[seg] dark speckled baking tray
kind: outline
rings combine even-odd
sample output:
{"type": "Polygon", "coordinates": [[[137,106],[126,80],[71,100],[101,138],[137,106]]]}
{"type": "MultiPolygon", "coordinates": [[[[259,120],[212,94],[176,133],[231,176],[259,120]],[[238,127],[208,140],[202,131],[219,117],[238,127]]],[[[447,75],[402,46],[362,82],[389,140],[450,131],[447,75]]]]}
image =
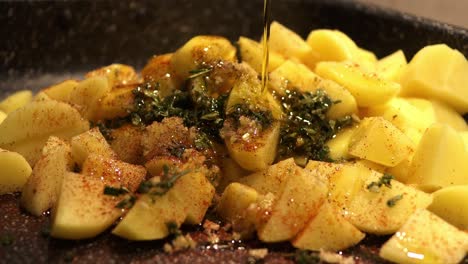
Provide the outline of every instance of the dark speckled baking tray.
{"type": "MultiPolygon", "coordinates": [[[[262,0],[157,0],[151,1],[70,1],[64,2],[24,1],[0,2],[0,96],[25,88],[36,90],[69,77],[80,77],[83,73],[96,67],[116,62],[128,64],[140,69],[151,55],[173,51],[192,36],[199,34],[214,34],[226,36],[234,41],[241,35],[257,38],[261,35],[261,22],[262,0]]],[[[374,51],[380,57],[402,48],[409,57],[426,44],[445,43],[468,56],[468,30],[376,7],[347,1],[317,0],[272,0],[272,17],[305,37],[311,29],[324,27],[340,29],[351,36],[361,46],[374,51]]],[[[162,242],[137,243],[125,241],[105,234],[94,240],[75,242],[55,240],[41,234],[48,223],[48,217],[35,218],[18,209],[16,195],[2,195],[0,199],[0,236],[11,235],[13,239],[10,245],[0,245],[0,263],[59,263],[71,261],[79,263],[127,263],[131,262],[164,263],[168,262],[199,263],[248,262],[247,252],[233,247],[223,250],[199,249],[167,256],[161,252],[162,242]]],[[[352,251],[363,263],[381,262],[375,259],[376,249],[383,239],[370,238],[352,251]]],[[[282,245],[274,245],[265,261],[269,263],[291,263],[287,257],[292,248],[282,245]]]]}
{"type": "MultiPolygon", "coordinates": [[[[141,67],[151,55],[172,51],[194,35],[201,34],[216,34],[225,36],[234,41],[241,35],[257,38],[261,35],[261,20],[262,0],[161,0],[157,1],[73,1],[61,2],[36,1],[30,2],[24,1],[0,2],[0,92],[26,88],[37,89],[69,76],[76,76],[90,69],[115,62],[119,62],[141,67]]],[[[272,17],[305,37],[311,29],[323,27],[340,29],[348,34],[360,45],[383,56],[401,47],[410,57],[424,45],[444,42],[468,55],[468,30],[372,6],[355,3],[351,1],[314,0],[274,0],[272,7],[272,17]]]]}

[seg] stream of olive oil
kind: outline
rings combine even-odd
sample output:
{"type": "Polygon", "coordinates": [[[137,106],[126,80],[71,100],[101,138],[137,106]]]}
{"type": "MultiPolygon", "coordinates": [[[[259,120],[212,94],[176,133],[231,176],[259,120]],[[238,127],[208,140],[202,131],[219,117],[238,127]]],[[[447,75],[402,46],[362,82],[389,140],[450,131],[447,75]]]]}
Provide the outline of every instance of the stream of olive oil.
{"type": "Polygon", "coordinates": [[[262,90],[264,93],[267,89],[268,83],[268,75],[269,53],[269,49],[270,27],[270,1],[272,0],[264,0],[263,21],[263,33],[262,44],[263,48],[262,69],[261,76],[262,86],[262,90]]]}

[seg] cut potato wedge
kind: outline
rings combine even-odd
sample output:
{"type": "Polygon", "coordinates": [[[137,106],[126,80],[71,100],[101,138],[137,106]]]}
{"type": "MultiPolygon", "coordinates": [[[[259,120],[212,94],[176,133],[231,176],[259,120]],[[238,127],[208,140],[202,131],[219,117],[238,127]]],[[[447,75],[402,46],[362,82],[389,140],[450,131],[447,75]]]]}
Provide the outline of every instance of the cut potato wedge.
{"type": "Polygon", "coordinates": [[[17,152],[24,156],[32,166],[41,157],[41,150],[47,140],[51,136],[56,136],[63,139],[70,139],[71,137],[90,129],[88,121],[84,120],[76,109],[65,103],[52,100],[47,101],[33,102],[22,108],[9,114],[7,118],[0,124],[0,147],[17,152]]]}
{"type": "Polygon", "coordinates": [[[29,178],[32,171],[31,167],[25,159],[25,158],[18,153],[0,149],[0,195],[20,191],[29,178]]]}
{"type": "Polygon", "coordinates": [[[63,178],[65,174],[73,169],[74,162],[72,161],[70,145],[57,137],[52,136],[47,141],[42,151],[42,156],[35,165],[33,169],[32,174],[23,188],[21,199],[21,206],[32,214],[39,216],[48,209],[54,206],[59,196],[63,178]]]}

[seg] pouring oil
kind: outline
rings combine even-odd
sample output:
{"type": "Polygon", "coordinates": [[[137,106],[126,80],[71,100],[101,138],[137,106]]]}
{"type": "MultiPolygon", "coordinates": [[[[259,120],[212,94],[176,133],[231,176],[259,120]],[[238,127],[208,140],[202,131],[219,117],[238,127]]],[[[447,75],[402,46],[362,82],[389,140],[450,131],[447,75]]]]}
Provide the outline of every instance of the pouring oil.
{"type": "Polygon", "coordinates": [[[263,48],[262,69],[261,75],[262,87],[262,92],[265,92],[267,90],[268,82],[268,75],[269,53],[269,49],[270,27],[270,0],[264,0],[263,21],[263,33],[262,44],[263,48]]]}

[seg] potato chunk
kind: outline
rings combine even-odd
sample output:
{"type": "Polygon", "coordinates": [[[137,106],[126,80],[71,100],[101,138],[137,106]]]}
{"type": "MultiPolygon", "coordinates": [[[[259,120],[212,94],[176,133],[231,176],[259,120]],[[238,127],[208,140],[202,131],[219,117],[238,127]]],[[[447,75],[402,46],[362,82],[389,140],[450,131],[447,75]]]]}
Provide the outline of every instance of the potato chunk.
{"type": "Polygon", "coordinates": [[[412,184],[416,184],[420,189],[431,191],[444,187],[452,185],[461,185],[468,184],[468,164],[466,161],[468,157],[463,140],[459,134],[452,128],[447,125],[436,123],[427,129],[420,142],[417,148],[408,171],[407,183],[412,184]]]}
{"type": "Polygon", "coordinates": [[[266,242],[278,242],[292,239],[303,229],[310,218],[318,213],[319,208],[325,200],[328,190],[326,182],[323,182],[321,178],[316,176],[312,171],[301,169],[295,171],[288,179],[285,184],[284,188],[269,213],[270,217],[264,222],[257,223],[257,233],[260,240],[266,242]]]}
{"type": "Polygon", "coordinates": [[[376,65],[376,73],[384,79],[391,81],[399,82],[402,74],[407,66],[407,61],[404,52],[401,50],[399,50],[379,60],[376,65]]]}
{"type": "MultiPolygon", "coordinates": [[[[262,70],[263,52],[263,48],[261,44],[251,39],[244,37],[240,37],[238,41],[242,61],[247,63],[259,74],[261,74],[262,70]]],[[[282,64],[286,60],[283,56],[276,52],[270,50],[269,56],[268,73],[274,70],[282,64]]]]}
{"type": "Polygon", "coordinates": [[[358,129],[354,133],[350,140],[349,147],[349,153],[354,156],[372,161],[386,166],[393,167],[409,156],[414,150],[414,145],[412,141],[390,122],[381,117],[365,118],[360,124],[358,129]]]}
{"type": "Polygon", "coordinates": [[[418,51],[409,64],[401,79],[402,88],[401,95],[408,96],[416,96],[427,97],[441,100],[455,109],[460,113],[464,113],[468,112],[468,63],[463,54],[458,51],[451,48],[444,44],[430,45],[418,51]]]}
{"type": "Polygon", "coordinates": [[[172,66],[179,78],[183,80],[187,79],[192,74],[189,72],[202,68],[219,61],[236,61],[236,49],[227,39],[217,36],[196,36],[191,39],[180,48],[172,55],[171,62],[172,66]]]}
{"type": "Polygon", "coordinates": [[[76,109],[67,104],[53,100],[34,102],[9,114],[7,118],[0,124],[0,147],[17,152],[24,156],[32,166],[41,157],[41,150],[47,140],[51,136],[56,136],[63,139],[68,139],[89,129],[89,125],[88,121],[84,120],[76,109]]]}
{"type": "Polygon", "coordinates": [[[102,157],[116,158],[116,154],[115,154],[98,128],[95,127],[81,134],[76,136],[71,139],[72,155],[74,162],[80,166],[81,166],[86,159],[88,155],[93,154],[104,156],[102,157]]]}
{"type": "Polygon", "coordinates": [[[9,96],[1,101],[0,104],[0,111],[2,111],[6,113],[7,114],[19,108],[24,106],[28,103],[32,101],[32,92],[29,90],[21,90],[23,91],[18,91],[9,96]]]}
{"type": "Polygon", "coordinates": [[[379,78],[374,74],[366,72],[357,65],[352,63],[328,62],[320,62],[315,69],[318,75],[324,78],[332,80],[346,88],[353,95],[357,102],[358,106],[363,107],[368,107],[385,103],[397,95],[400,90],[400,85],[397,83],[384,80],[379,78]]]}
{"type": "Polygon", "coordinates": [[[124,197],[105,195],[104,190],[107,185],[105,181],[99,178],[85,175],[68,172],[64,176],[59,197],[56,204],[52,210],[52,216],[51,235],[52,237],[68,239],[82,239],[94,237],[110,226],[121,214],[122,210],[115,207],[124,197]]]}
{"type": "Polygon", "coordinates": [[[428,194],[394,180],[388,180],[388,187],[385,183],[385,177],[389,175],[383,175],[367,168],[362,167],[361,172],[355,175],[363,180],[360,190],[355,193],[347,205],[347,212],[344,217],[362,231],[374,234],[390,234],[396,232],[416,209],[423,209],[428,207],[432,201],[432,197],[428,194]],[[384,183],[379,187],[379,181],[384,183]]]}
{"type": "Polygon", "coordinates": [[[291,243],[297,248],[311,250],[330,250],[335,251],[345,249],[355,245],[365,237],[365,234],[361,232],[343,217],[340,211],[331,204],[330,203],[326,203],[321,206],[317,215],[312,217],[304,229],[297,236],[291,243]]]}
{"type": "Polygon", "coordinates": [[[379,254],[383,258],[390,261],[398,263],[407,263],[411,264],[428,263],[434,264],[441,263],[459,263],[464,257],[468,248],[468,235],[449,224],[427,210],[418,210],[413,214],[391,239],[386,242],[382,247],[379,254]]]}
{"type": "Polygon", "coordinates": [[[50,137],[43,148],[41,157],[35,165],[33,169],[32,174],[23,188],[21,199],[21,205],[32,214],[38,216],[48,209],[54,206],[60,193],[63,178],[67,171],[71,171],[74,164],[72,160],[70,145],[56,137],[50,137]]]}
{"type": "Polygon", "coordinates": [[[468,185],[462,185],[458,186],[454,186],[446,187],[433,193],[433,202],[427,209],[434,213],[449,223],[459,228],[459,229],[467,231],[468,229],[468,206],[466,202],[468,199],[468,185]]]}
{"type": "Polygon", "coordinates": [[[165,238],[169,233],[168,225],[174,225],[178,227],[185,221],[192,223],[201,219],[199,217],[204,215],[209,206],[214,193],[214,187],[209,183],[204,174],[197,172],[193,172],[184,175],[177,180],[171,189],[162,195],[148,194],[141,195],[136,202],[123,219],[111,233],[132,240],[151,240],[165,238]]]}
{"type": "Polygon", "coordinates": [[[0,150],[0,195],[13,192],[20,191],[23,186],[27,181],[30,176],[32,170],[30,166],[23,156],[17,153],[1,149],[0,150]]]}

